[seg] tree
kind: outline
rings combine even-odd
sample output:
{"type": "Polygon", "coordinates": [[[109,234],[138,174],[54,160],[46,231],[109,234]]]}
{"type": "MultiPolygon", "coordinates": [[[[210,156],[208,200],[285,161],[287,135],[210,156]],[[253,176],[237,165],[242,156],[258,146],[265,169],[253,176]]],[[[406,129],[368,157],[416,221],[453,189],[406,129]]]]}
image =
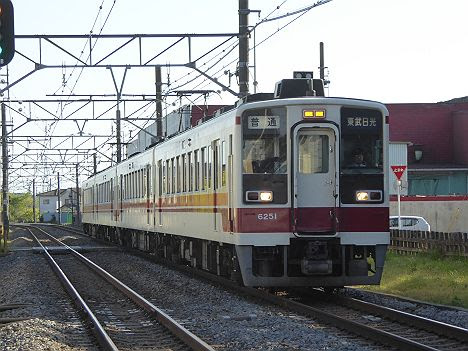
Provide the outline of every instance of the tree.
{"type": "MultiPolygon", "coordinates": [[[[18,194],[11,193],[9,196],[9,206],[10,222],[16,223],[23,222],[33,222],[33,199],[32,195],[28,193],[18,194]]],[[[36,199],[36,222],[38,219],[38,204],[36,199]]]]}

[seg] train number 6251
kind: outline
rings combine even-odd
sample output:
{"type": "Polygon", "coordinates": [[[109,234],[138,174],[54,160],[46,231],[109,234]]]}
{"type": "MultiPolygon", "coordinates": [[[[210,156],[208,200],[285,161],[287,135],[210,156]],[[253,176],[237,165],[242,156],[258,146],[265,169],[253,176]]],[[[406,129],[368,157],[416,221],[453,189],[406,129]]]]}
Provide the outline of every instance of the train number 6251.
{"type": "Polygon", "coordinates": [[[258,220],[276,220],[277,218],[277,214],[275,213],[261,213],[257,215],[258,220]]]}

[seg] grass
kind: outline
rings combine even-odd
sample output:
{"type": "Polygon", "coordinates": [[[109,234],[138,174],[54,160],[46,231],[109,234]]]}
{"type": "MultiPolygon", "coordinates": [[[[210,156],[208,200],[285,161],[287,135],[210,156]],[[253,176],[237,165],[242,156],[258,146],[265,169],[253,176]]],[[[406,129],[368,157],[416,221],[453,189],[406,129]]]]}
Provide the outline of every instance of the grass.
{"type": "Polygon", "coordinates": [[[386,260],[382,280],[380,286],[363,286],[364,289],[397,295],[434,303],[463,307],[468,309],[468,258],[464,257],[445,257],[437,253],[412,255],[404,255],[388,252],[386,260]]]}

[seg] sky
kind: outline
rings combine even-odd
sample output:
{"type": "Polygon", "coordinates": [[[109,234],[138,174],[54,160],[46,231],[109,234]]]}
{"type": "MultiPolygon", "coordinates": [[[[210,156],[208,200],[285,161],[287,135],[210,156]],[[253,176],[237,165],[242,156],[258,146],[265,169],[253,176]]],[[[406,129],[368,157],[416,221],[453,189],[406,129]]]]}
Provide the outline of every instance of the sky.
{"type": "MultiPolygon", "coordinates": [[[[335,0],[313,9],[258,47],[256,54],[258,89],[262,91],[272,91],[275,82],[283,78],[290,78],[293,70],[313,70],[318,75],[320,41],[325,42],[325,64],[328,68],[330,84],[329,95],[371,99],[389,103],[412,102],[437,102],[468,95],[465,83],[468,79],[468,28],[466,21],[468,2],[464,0],[335,0]]],[[[14,0],[16,34],[87,34],[91,29],[100,5],[103,4],[102,14],[97,23],[95,33],[99,30],[112,5],[113,9],[102,32],[108,34],[156,33],[211,33],[236,32],[238,28],[237,0],[176,0],[170,1],[114,0],[48,0],[44,1],[14,0]]],[[[278,6],[283,5],[273,15],[278,15],[310,5],[315,1],[293,0],[249,0],[249,7],[253,10],[261,10],[260,18],[264,18],[278,6]]],[[[261,40],[295,17],[289,17],[280,21],[260,25],[257,29],[256,38],[261,40]]],[[[259,21],[257,12],[249,15],[249,24],[253,25],[259,21]]],[[[20,96],[22,91],[18,89],[15,93],[20,96]]],[[[21,85],[26,88],[27,82],[21,85]]]]}
{"type": "MultiPolygon", "coordinates": [[[[319,75],[319,42],[325,42],[325,64],[330,84],[325,94],[332,96],[367,99],[390,103],[432,103],[468,95],[468,27],[466,23],[468,0],[333,0],[304,13],[257,25],[255,32],[256,51],[250,50],[250,92],[255,91],[252,83],[256,76],[257,92],[273,92],[275,82],[285,78],[291,78],[293,71],[314,71],[315,77],[319,75]]],[[[57,34],[107,34],[234,33],[238,32],[238,1],[234,0],[79,0],[46,0],[42,1],[13,0],[15,11],[15,35],[57,34]]],[[[50,98],[51,94],[116,94],[110,71],[105,69],[59,69],[39,70],[10,89],[10,98],[18,100],[50,98]]],[[[45,41],[21,39],[16,41],[17,54],[8,67],[11,82],[25,76],[34,67],[24,56],[38,61],[40,54],[44,64],[73,65],[77,62],[45,41]]],[[[197,63],[198,67],[234,90],[238,91],[234,74],[238,52],[233,40],[197,63]]],[[[299,0],[249,0],[249,25],[253,26],[266,18],[273,18],[312,5],[317,1],[299,0]]],[[[171,82],[170,89],[222,89],[200,78],[191,84],[183,84],[197,75],[188,68],[162,67],[163,83],[171,82]]],[[[127,71],[123,94],[154,94],[154,68],[134,69],[127,71]]],[[[14,133],[21,134],[48,132],[77,133],[77,125],[29,123],[14,133]]],[[[158,58],[157,63],[168,65],[188,61],[188,42],[184,41],[158,58]]],[[[171,44],[174,39],[160,39],[144,41],[143,54],[147,59],[171,44]]],[[[192,58],[207,52],[220,43],[221,39],[192,39],[192,58]]],[[[102,57],[125,42],[120,40],[98,40],[93,50],[93,57],[102,57]]],[[[87,43],[84,39],[67,40],[54,39],[55,43],[78,56],[87,43]]],[[[138,49],[135,42],[113,56],[111,63],[124,63],[133,60],[138,49]]],[[[99,126],[88,124],[82,129],[86,133],[114,133],[113,124],[108,122],[99,126]]],[[[237,99],[232,95],[221,91],[210,96],[208,103],[231,104],[237,99]]],[[[45,111],[34,106],[16,105],[12,103],[12,107],[26,115],[48,115],[45,111]]],[[[136,128],[128,124],[123,127],[124,142],[136,133],[136,128]]],[[[76,110],[75,106],[67,106],[62,110],[56,105],[47,109],[53,112],[66,114],[76,110]]],[[[187,101],[172,101],[168,98],[164,106],[166,112],[187,101]]],[[[119,87],[123,77],[123,69],[115,69],[114,73],[119,87]]],[[[25,119],[10,112],[14,125],[20,125],[25,119]]],[[[143,109],[136,115],[146,117],[155,111],[143,109]]],[[[204,101],[193,96],[191,100],[200,103],[204,101]]],[[[250,47],[254,47],[254,35],[251,36],[250,47]]],[[[128,114],[138,108],[128,106],[128,114]]],[[[81,58],[86,60],[86,49],[81,58]]],[[[12,152],[21,152],[21,146],[12,152]]],[[[83,109],[80,113],[92,113],[83,109]]],[[[0,74],[5,74],[5,67],[0,74]]]]}

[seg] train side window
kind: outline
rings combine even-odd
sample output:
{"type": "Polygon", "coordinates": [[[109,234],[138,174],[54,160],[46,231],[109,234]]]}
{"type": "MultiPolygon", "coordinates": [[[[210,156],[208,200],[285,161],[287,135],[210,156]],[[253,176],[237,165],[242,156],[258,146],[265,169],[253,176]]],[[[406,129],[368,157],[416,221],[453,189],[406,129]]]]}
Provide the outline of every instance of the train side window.
{"type": "Polygon", "coordinates": [[[156,187],[158,190],[158,196],[161,196],[163,192],[163,173],[162,160],[159,160],[157,166],[157,172],[158,176],[156,180],[156,187]]]}
{"type": "Polygon", "coordinates": [[[220,167],[219,168],[220,161],[219,148],[220,150],[219,140],[217,140],[213,142],[213,163],[212,161],[213,167],[213,189],[218,189],[220,185],[219,179],[220,167]]]}
{"type": "Polygon", "coordinates": [[[124,175],[123,178],[123,199],[126,200],[127,198],[128,185],[127,180],[127,175],[124,175]]]}
{"type": "Polygon", "coordinates": [[[207,166],[206,151],[206,147],[203,147],[201,150],[201,162],[202,166],[201,189],[204,190],[206,189],[207,181],[207,166]]]}
{"type": "Polygon", "coordinates": [[[186,154],[183,154],[182,157],[182,191],[185,192],[187,191],[187,159],[186,154]]]}
{"type": "Polygon", "coordinates": [[[176,193],[180,193],[181,189],[181,177],[180,160],[180,156],[177,156],[176,159],[176,193]]]}
{"type": "Polygon", "coordinates": [[[221,144],[221,185],[224,187],[226,184],[226,142],[223,140],[221,144]]]}
{"type": "Polygon", "coordinates": [[[140,170],[139,170],[134,173],[135,184],[135,191],[134,198],[139,198],[140,196],[140,190],[141,186],[140,181],[140,170]]]}
{"type": "Polygon", "coordinates": [[[176,169],[175,160],[173,157],[171,160],[171,193],[174,194],[176,189],[176,169]]]}
{"type": "Polygon", "coordinates": [[[208,166],[207,173],[207,188],[209,189],[211,188],[212,172],[212,162],[213,158],[212,151],[212,147],[210,146],[208,146],[207,153],[208,163],[207,161],[208,166]]]}
{"type": "Polygon", "coordinates": [[[169,160],[166,160],[164,168],[164,180],[165,178],[164,185],[164,193],[167,194],[170,192],[169,187],[169,160]]]}
{"type": "Polygon", "coordinates": [[[188,174],[189,190],[190,192],[193,191],[193,167],[192,152],[189,152],[188,155],[188,174]]]}
{"type": "Polygon", "coordinates": [[[199,160],[199,152],[200,151],[196,150],[194,152],[194,163],[195,167],[194,176],[194,190],[197,191],[199,190],[199,173],[200,169],[199,160]]]}

